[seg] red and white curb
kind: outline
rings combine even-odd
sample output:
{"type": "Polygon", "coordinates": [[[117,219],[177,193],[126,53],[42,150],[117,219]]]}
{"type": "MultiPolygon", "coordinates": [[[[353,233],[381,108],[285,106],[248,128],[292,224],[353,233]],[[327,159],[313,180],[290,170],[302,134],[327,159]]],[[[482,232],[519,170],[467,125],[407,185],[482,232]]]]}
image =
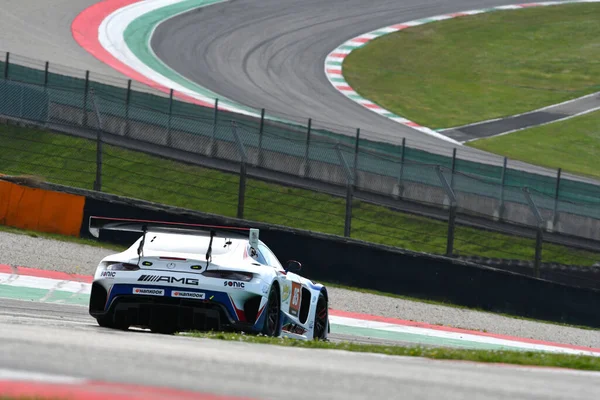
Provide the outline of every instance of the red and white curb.
{"type": "Polygon", "coordinates": [[[121,400],[147,400],[170,399],[195,400],[244,400],[238,397],[214,395],[166,388],[127,384],[103,382],[68,376],[6,369],[0,369],[0,397],[21,398],[53,399],[88,400],[102,400],[106,399],[121,400]]]}
{"type": "Polygon", "coordinates": [[[351,100],[374,112],[399,123],[440,139],[451,142],[457,145],[461,143],[429,128],[420,125],[388,110],[361,96],[348,84],[343,75],[343,61],[353,51],[364,46],[376,38],[412,27],[434,22],[496,11],[517,10],[527,8],[560,5],[578,3],[594,3],[600,0],[567,0],[563,1],[554,1],[506,5],[483,9],[477,9],[441,15],[405,22],[377,29],[353,38],[345,42],[332,51],[325,59],[325,73],[329,81],[338,91],[351,100]]]}
{"type": "MultiPolygon", "coordinates": [[[[526,350],[545,351],[558,353],[600,356],[600,349],[497,334],[430,324],[393,318],[329,309],[331,325],[338,325],[412,335],[428,336],[433,338],[457,340],[467,342],[482,343],[526,350]]],[[[22,267],[14,267],[6,265],[0,265],[0,298],[2,298],[2,286],[6,285],[15,287],[43,289],[49,291],[66,291],[75,292],[89,296],[93,279],[93,276],[81,275],[22,267]]]]}

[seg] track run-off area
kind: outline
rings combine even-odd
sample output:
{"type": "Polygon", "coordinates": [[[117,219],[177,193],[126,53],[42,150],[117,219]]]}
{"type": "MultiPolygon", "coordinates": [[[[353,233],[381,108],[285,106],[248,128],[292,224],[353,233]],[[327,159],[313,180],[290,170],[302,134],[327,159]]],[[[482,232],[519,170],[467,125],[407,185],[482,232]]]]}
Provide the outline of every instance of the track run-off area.
{"type": "MultiPolygon", "coordinates": [[[[216,399],[251,398],[315,398],[340,399],[397,397],[399,393],[416,398],[461,399],[474,396],[484,399],[509,398],[595,398],[600,392],[600,374],[589,372],[493,365],[272,346],[150,334],[142,331],[118,332],[99,328],[87,313],[90,272],[74,275],[59,271],[71,271],[74,267],[61,253],[50,257],[44,241],[18,249],[22,253],[40,251],[40,262],[59,272],[43,271],[40,266],[22,263],[12,250],[4,252],[0,273],[0,388],[13,395],[32,395],[24,390],[32,383],[53,385],[54,395],[64,395],[56,385],[78,385],[81,389],[117,399],[119,394],[136,392],[147,398],[193,398],[216,399]],[[154,390],[152,395],[140,387],[174,388],[172,392],[154,390]],[[28,265],[35,268],[12,267],[7,265],[28,265]],[[22,388],[14,382],[27,382],[22,388]]],[[[146,76],[157,72],[146,64],[132,68],[102,46],[88,54],[74,41],[101,41],[99,28],[110,14],[98,14],[78,26],[71,23],[98,0],[62,0],[41,4],[36,0],[6,0],[0,15],[4,21],[0,39],[0,47],[24,56],[90,70],[120,78],[127,76],[166,91],[175,87],[180,97],[197,102],[211,103],[214,96],[224,99],[223,107],[250,114],[264,106],[274,118],[311,117],[324,126],[361,127],[366,137],[397,142],[404,136],[410,144],[434,152],[450,154],[454,144],[383,117],[339,94],[324,74],[325,57],[336,47],[355,36],[403,21],[514,2],[490,1],[382,1],[336,0],[253,0],[221,2],[202,8],[180,9],[163,23],[151,25],[150,36],[143,29],[128,32],[148,40],[137,44],[179,86],[167,85],[146,76]]],[[[600,349],[535,339],[411,321],[384,312],[360,313],[345,311],[352,302],[346,301],[345,306],[331,311],[333,339],[382,343],[415,344],[497,349],[511,348],[597,355],[600,349]]],[[[473,148],[459,147],[460,157],[499,164],[499,158],[473,148]]],[[[113,5],[112,12],[139,2],[130,0],[105,1],[97,7],[113,5]]],[[[357,305],[368,303],[366,294],[349,294],[357,305]]],[[[524,169],[540,172],[542,168],[520,164],[524,169]]],[[[177,5],[182,1],[168,1],[160,4],[177,5]]],[[[128,53],[121,42],[117,51],[128,53]]],[[[428,320],[426,312],[416,321],[428,320]]],[[[82,398],[95,398],[88,394],[78,394],[82,398]]]]}

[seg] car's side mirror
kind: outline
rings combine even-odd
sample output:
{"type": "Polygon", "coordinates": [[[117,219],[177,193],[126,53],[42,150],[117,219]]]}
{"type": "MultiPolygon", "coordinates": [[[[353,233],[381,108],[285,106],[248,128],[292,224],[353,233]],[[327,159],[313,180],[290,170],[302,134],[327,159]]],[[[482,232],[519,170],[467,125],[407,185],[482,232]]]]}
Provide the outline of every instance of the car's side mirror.
{"type": "Polygon", "coordinates": [[[301,269],[301,263],[297,261],[293,260],[289,260],[286,264],[286,271],[291,272],[299,272],[301,269]]]}

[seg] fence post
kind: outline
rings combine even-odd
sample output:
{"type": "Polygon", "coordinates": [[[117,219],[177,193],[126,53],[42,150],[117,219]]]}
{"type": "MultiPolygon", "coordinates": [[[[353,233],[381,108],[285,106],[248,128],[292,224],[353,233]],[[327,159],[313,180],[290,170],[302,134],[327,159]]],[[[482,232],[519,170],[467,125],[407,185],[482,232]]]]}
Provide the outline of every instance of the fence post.
{"type": "Polygon", "coordinates": [[[356,132],[356,136],[354,154],[353,175],[353,185],[356,186],[358,185],[358,164],[359,148],[360,132],[360,128],[357,128],[356,132]]]}
{"type": "Polygon", "coordinates": [[[557,210],[558,212],[558,204],[560,191],[560,187],[562,170],[560,167],[557,171],[557,174],[555,190],[555,196],[553,213],[552,224],[551,230],[553,231],[558,221],[557,210]]]}
{"type": "Polygon", "coordinates": [[[454,179],[456,164],[456,157],[457,149],[455,148],[453,148],[452,162],[451,165],[451,180],[450,184],[451,188],[454,188],[454,179]]]}
{"type": "Polygon", "coordinates": [[[347,182],[346,183],[346,205],[345,212],[344,235],[346,237],[350,237],[351,233],[352,207],[352,203],[354,188],[354,182],[355,180],[351,169],[343,155],[339,147],[339,141],[335,146],[335,150],[341,165],[345,173],[347,182]]]}
{"type": "Polygon", "coordinates": [[[167,136],[167,140],[166,144],[167,146],[171,147],[172,143],[171,134],[172,114],[173,104],[173,98],[174,90],[170,88],[169,101],[168,117],[167,136]]]}
{"type": "Polygon", "coordinates": [[[397,182],[394,186],[392,190],[392,196],[396,199],[403,196],[403,178],[405,158],[406,139],[404,137],[402,140],[401,154],[400,165],[400,170],[397,182]]]}
{"type": "Polygon", "coordinates": [[[447,237],[446,256],[451,257],[453,256],[453,249],[455,233],[455,228],[456,214],[457,202],[455,194],[453,190],[447,180],[443,174],[440,166],[436,166],[436,172],[443,187],[446,193],[450,199],[450,205],[448,222],[447,237]]]}
{"type": "Polygon", "coordinates": [[[309,152],[311,136],[312,123],[312,119],[310,117],[308,121],[307,131],[306,144],[305,149],[304,160],[304,164],[302,174],[303,177],[308,175],[310,171],[309,170],[309,152]]]}
{"type": "Polygon", "coordinates": [[[84,96],[83,103],[83,122],[82,124],[84,127],[87,126],[88,119],[87,114],[88,97],[89,85],[89,77],[90,73],[87,69],[85,76],[84,96]]]}
{"type": "Polygon", "coordinates": [[[96,147],[96,177],[94,183],[94,190],[98,191],[102,191],[102,160],[103,152],[102,131],[103,127],[101,115],[95,101],[94,91],[93,87],[90,91],[90,95],[93,109],[94,109],[98,122],[98,126],[96,130],[97,134],[96,147]]]}
{"type": "Polygon", "coordinates": [[[212,136],[210,142],[208,155],[212,157],[216,156],[216,146],[215,144],[216,140],[216,136],[218,125],[218,109],[219,99],[217,98],[215,99],[214,110],[214,114],[213,129],[212,136]]]}
{"type": "Polygon", "coordinates": [[[498,211],[498,219],[501,220],[503,219],[504,207],[505,209],[504,200],[504,195],[505,181],[507,165],[507,157],[504,157],[503,166],[503,168],[501,174],[501,186],[500,199],[500,203],[498,211]]]}
{"type": "Polygon", "coordinates": [[[128,136],[129,134],[130,127],[129,118],[130,107],[131,93],[132,79],[128,80],[126,96],[125,103],[125,136],[128,136]]]}
{"type": "Polygon", "coordinates": [[[259,137],[258,146],[257,161],[257,165],[260,166],[262,165],[262,144],[263,140],[264,122],[265,110],[263,107],[261,110],[261,116],[259,128],[259,137]]]}
{"type": "Polygon", "coordinates": [[[352,211],[353,191],[354,191],[352,182],[347,184],[346,199],[345,215],[344,232],[344,237],[351,237],[351,229],[352,211]]]}
{"type": "Polygon", "coordinates": [[[238,199],[237,218],[244,219],[244,212],[245,196],[246,188],[247,170],[246,172],[247,155],[243,144],[237,132],[237,127],[236,123],[232,120],[232,132],[237,143],[241,161],[240,166],[240,176],[238,194],[238,199]]]}
{"type": "Polygon", "coordinates": [[[535,217],[537,222],[536,243],[535,247],[534,270],[534,276],[539,279],[540,276],[540,269],[542,257],[543,233],[544,220],[542,216],[530,195],[528,187],[523,187],[522,190],[530,208],[535,217]]]}
{"type": "Polygon", "coordinates": [[[8,78],[9,72],[10,56],[10,52],[7,52],[5,57],[4,74],[4,79],[7,80],[8,78]]]}
{"type": "Polygon", "coordinates": [[[44,88],[46,91],[49,81],[49,63],[47,60],[45,64],[44,77],[44,88]]]}

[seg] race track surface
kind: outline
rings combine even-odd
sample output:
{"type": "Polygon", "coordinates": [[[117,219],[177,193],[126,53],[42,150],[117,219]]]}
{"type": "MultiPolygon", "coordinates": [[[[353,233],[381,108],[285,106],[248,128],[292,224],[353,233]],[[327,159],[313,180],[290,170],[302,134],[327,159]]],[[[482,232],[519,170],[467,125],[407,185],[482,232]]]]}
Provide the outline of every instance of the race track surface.
{"type": "Polygon", "coordinates": [[[0,300],[0,369],[58,374],[104,381],[168,387],[209,393],[267,399],[374,399],[379,398],[510,399],[595,399],[600,391],[600,374],[571,371],[487,365],[464,362],[437,361],[406,357],[397,357],[326,350],[313,350],[198,339],[176,336],[155,335],[144,331],[120,332],[97,327],[92,319],[83,314],[84,307],[47,305],[0,300]]]}
{"type": "MultiPolygon", "coordinates": [[[[384,118],[347,99],[333,88],[324,74],[324,61],[327,54],[343,42],[362,33],[400,22],[442,14],[518,2],[497,0],[472,1],[416,0],[375,0],[367,2],[360,0],[238,0],[222,3],[177,16],[159,25],[154,34],[151,44],[156,55],[172,68],[188,78],[217,93],[246,105],[266,109],[269,114],[285,117],[296,116],[313,119],[313,126],[325,126],[351,134],[360,127],[362,136],[398,143],[405,137],[409,146],[449,155],[455,145],[427,135],[384,118]]],[[[466,147],[458,149],[459,156],[479,161],[499,160],[499,157],[466,147]]]]}

